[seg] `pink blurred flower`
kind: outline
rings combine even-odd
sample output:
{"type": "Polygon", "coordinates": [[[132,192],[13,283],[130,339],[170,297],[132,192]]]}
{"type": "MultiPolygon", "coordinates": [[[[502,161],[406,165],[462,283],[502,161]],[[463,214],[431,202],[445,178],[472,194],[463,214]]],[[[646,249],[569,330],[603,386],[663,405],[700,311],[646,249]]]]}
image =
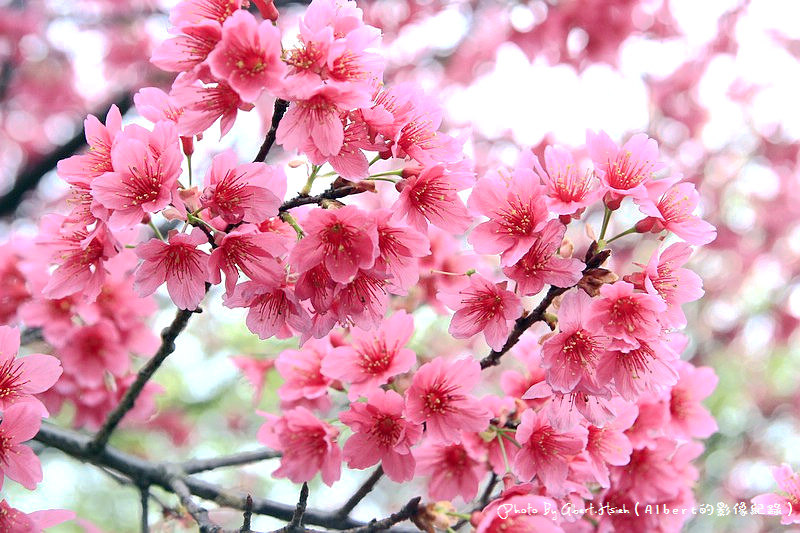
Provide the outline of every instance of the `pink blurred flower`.
{"type": "Polygon", "coordinates": [[[58,352],[63,364],[65,373],[73,376],[79,385],[88,387],[103,385],[106,371],[117,377],[121,377],[130,369],[130,359],[127,351],[121,343],[118,329],[108,319],[103,319],[92,325],[74,328],[58,352]]]}
{"type": "Polygon", "coordinates": [[[467,503],[477,496],[480,481],[488,471],[483,457],[476,456],[463,443],[457,444],[448,444],[429,440],[413,452],[417,462],[416,473],[430,476],[428,491],[430,497],[434,500],[452,500],[457,497],[461,497],[467,503]]]}
{"type": "Polygon", "coordinates": [[[402,483],[411,480],[414,476],[416,462],[410,448],[422,437],[422,426],[403,419],[404,403],[403,397],[391,390],[385,391],[377,388],[368,394],[366,403],[353,402],[349,410],[339,414],[340,420],[355,432],[346,442],[343,451],[344,457],[350,468],[363,469],[373,465],[380,461],[387,476],[395,482],[402,483]]]}
{"type": "Polygon", "coordinates": [[[800,476],[794,473],[788,464],[782,464],[781,466],[772,468],[772,474],[778,486],[780,493],[775,493],[761,494],[752,498],[752,504],[758,508],[764,506],[760,514],[769,514],[770,508],[775,509],[782,515],[781,524],[786,525],[800,523],[800,476]]]}
{"type": "Polygon", "coordinates": [[[456,293],[440,293],[439,298],[456,311],[452,318],[449,331],[455,338],[469,338],[482,331],[487,343],[492,349],[497,351],[501,350],[506,341],[515,321],[520,315],[522,311],[522,305],[518,296],[506,289],[507,282],[492,283],[477,273],[469,276],[469,285],[456,293]]]}
{"type": "Polygon", "coordinates": [[[430,362],[422,365],[414,375],[411,386],[406,392],[406,417],[414,423],[426,423],[426,433],[430,441],[445,443],[460,442],[462,432],[478,432],[486,429],[491,415],[487,409],[469,392],[480,381],[480,365],[476,360],[464,359],[448,362],[441,358],[437,358],[430,362]]]}
{"type": "Polygon", "coordinates": [[[282,409],[289,409],[299,406],[322,411],[327,411],[332,405],[327,391],[334,380],[321,371],[324,361],[329,358],[333,348],[327,339],[312,339],[303,344],[300,350],[283,350],[274,364],[284,381],[278,390],[282,409]]]}
{"type": "Polygon", "coordinates": [[[717,431],[718,427],[716,421],[706,408],[702,405],[702,401],[710,395],[716,387],[718,379],[713,369],[709,367],[697,367],[685,361],[677,360],[675,364],[678,372],[678,383],[671,388],[669,405],[670,419],[668,425],[670,434],[677,437],[705,439],[717,431]]]}
{"type": "Polygon", "coordinates": [[[286,177],[282,169],[268,166],[263,163],[254,163],[238,164],[238,159],[235,153],[229,149],[215,156],[206,177],[204,190],[200,200],[203,207],[208,208],[212,216],[218,216],[230,224],[245,222],[259,223],[276,214],[286,191],[286,177]]]}
{"type": "Polygon", "coordinates": [[[267,419],[256,434],[259,442],[282,453],[280,466],[272,475],[277,478],[287,478],[296,483],[308,482],[320,471],[324,483],[330,486],[341,477],[342,452],[337,443],[338,429],[327,423],[318,419],[306,408],[298,407],[284,413],[281,417],[261,412],[257,412],[267,419]]]}
{"type": "Polygon", "coordinates": [[[170,10],[169,22],[174,26],[191,25],[199,24],[206,20],[212,20],[222,24],[230,15],[241,7],[241,0],[183,0],[170,10]]]}
{"type": "Polygon", "coordinates": [[[280,32],[269,20],[258,23],[252,14],[243,10],[237,10],[223,22],[222,39],[208,56],[208,63],[214,76],[225,81],[247,102],[254,102],[265,88],[274,93],[281,85],[281,80],[287,69],[281,59],[281,39],[280,32]]]}
{"type": "Polygon", "coordinates": [[[329,377],[351,384],[348,395],[351,401],[357,399],[359,395],[367,395],[390,381],[393,376],[409,371],[416,361],[416,355],[412,350],[402,347],[409,341],[414,330],[413,317],[400,310],[384,321],[376,331],[368,331],[358,328],[351,329],[352,344],[338,347],[326,356],[322,364],[322,372],[329,377]]]}
{"type": "Polygon", "coordinates": [[[257,405],[260,401],[262,397],[268,371],[275,366],[275,359],[267,359],[245,356],[234,356],[230,359],[238,369],[242,371],[246,378],[251,384],[254,390],[253,399],[253,404],[257,405]]]}
{"type": "MultiPolygon", "coordinates": [[[[42,471],[39,459],[30,447],[20,444],[33,438],[38,432],[41,425],[41,415],[39,407],[28,403],[19,403],[4,409],[2,419],[0,423],[0,474],[19,483],[29,490],[34,490],[36,486],[42,479],[42,471]]],[[[0,476],[0,489],[3,484],[3,480],[0,476]]]]}
{"type": "Polygon", "coordinates": [[[143,261],[136,270],[134,287],[139,296],[146,296],[153,293],[162,283],[166,282],[169,294],[175,304],[181,309],[196,309],[206,292],[205,283],[209,279],[208,264],[209,255],[198,249],[199,245],[207,243],[207,237],[199,228],[194,227],[189,234],[180,233],[175,230],[170,232],[166,243],[156,238],[137,246],[136,253],[143,261]]]}
{"type": "Polygon", "coordinates": [[[562,258],[557,253],[562,243],[566,227],[557,220],[549,220],[540,231],[536,233],[528,251],[514,265],[503,267],[503,272],[511,279],[517,282],[517,290],[523,295],[536,295],[548,284],[558,287],[569,287],[578,283],[582,276],[583,264],[580,260],[573,258],[562,258]]]}

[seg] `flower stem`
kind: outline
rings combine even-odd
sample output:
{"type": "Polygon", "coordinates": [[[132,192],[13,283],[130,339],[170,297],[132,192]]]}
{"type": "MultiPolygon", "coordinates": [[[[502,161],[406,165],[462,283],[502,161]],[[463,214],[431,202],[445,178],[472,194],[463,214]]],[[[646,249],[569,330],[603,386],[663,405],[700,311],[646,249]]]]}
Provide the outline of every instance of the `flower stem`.
{"type": "Polygon", "coordinates": [[[624,236],[629,234],[634,233],[637,231],[635,226],[634,226],[620,233],[606,241],[606,244],[609,244],[614,241],[624,236]]]}
{"type": "Polygon", "coordinates": [[[157,226],[150,220],[149,225],[154,232],[157,238],[163,241],[165,240],[163,236],[157,226]]]}
{"type": "Polygon", "coordinates": [[[294,218],[290,213],[284,211],[280,213],[281,219],[288,224],[294,229],[297,234],[298,240],[302,239],[305,235],[303,230],[294,218]]]}
{"type": "Polygon", "coordinates": [[[395,170],[387,171],[374,174],[371,174],[368,179],[373,179],[377,177],[384,176],[401,176],[403,171],[403,169],[397,169],[395,170]]]}
{"type": "Polygon", "coordinates": [[[310,194],[313,183],[321,167],[322,166],[312,165],[312,171],[307,180],[303,188],[301,189],[300,194],[302,196],[307,196],[310,194]]]}
{"type": "Polygon", "coordinates": [[[605,236],[610,219],[612,214],[612,210],[605,206],[604,216],[599,237],[598,236],[598,241],[603,240],[605,236]]]}
{"type": "Polygon", "coordinates": [[[187,154],[186,156],[188,168],[188,182],[190,188],[192,185],[193,172],[192,169],[192,158],[191,154],[187,154]]]}

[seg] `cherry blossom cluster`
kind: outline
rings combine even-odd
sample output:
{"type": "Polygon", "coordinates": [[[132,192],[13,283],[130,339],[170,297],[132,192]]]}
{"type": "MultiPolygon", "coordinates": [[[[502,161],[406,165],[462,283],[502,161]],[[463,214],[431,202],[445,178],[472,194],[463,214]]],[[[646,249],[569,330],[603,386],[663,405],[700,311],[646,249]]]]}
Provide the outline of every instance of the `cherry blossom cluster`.
{"type": "MultiPolygon", "coordinates": [[[[6,477],[32,491],[43,478],[40,460],[31,448],[23,443],[34,437],[39,430],[43,418],[49,416],[47,409],[37,396],[52,387],[62,374],[62,369],[57,358],[46,354],[30,354],[18,358],[20,343],[19,329],[0,325],[0,490],[6,477]]],[[[0,528],[4,531],[37,531],[71,519],[75,516],[73,512],[62,510],[43,510],[27,514],[12,507],[3,498],[0,502],[0,528]]]]}
{"type": "MultiPolygon", "coordinates": [[[[415,521],[428,530],[457,520],[452,506],[464,504],[477,531],[526,530],[678,530],[685,517],[592,514],[554,518],[522,514],[503,517],[496,510],[507,504],[536,509],[641,504],[691,505],[697,472],[692,463],[717,425],[701,403],[716,386],[713,372],[679,359],[688,339],[679,332],[688,322],[680,306],[703,296],[701,278],[685,267],[693,248],[715,239],[715,229],[695,214],[700,197],[692,184],[668,173],[655,141],[639,133],[620,146],[603,132],[587,134],[585,159],[563,147],[548,146],[541,157],[525,149],[514,166],[476,176],[461,138],[442,131],[442,111],[436,99],[412,83],[384,85],[379,29],[366,24],[355,2],[314,0],[299,21],[297,36],[281,34],[273,5],[256,1],[261,20],[237,0],[183,0],[171,11],[172,37],[157,47],[152,62],[178,75],[168,93],[147,87],[135,95],[136,110],[154,125],[124,124],[119,109],[112,107],[103,123],[92,115],[84,122],[89,152],[59,162],[58,174],[69,186],[66,212],[43,217],[38,236],[0,263],[11,282],[8,298],[0,301],[2,319],[38,328],[61,362],[63,376],[50,375],[42,401],[55,413],[66,400],[77,406],[73,424],[97,429],[134,380],[132,355],[151,356],[160,344],[145,326],[156,307],[152,296],[162,287],[179,310],[194,311],[219,284],[224,306],[247,309],[246,326],[261,339],[299,337],[299,348],[281,352],[275,361],[236,359],[261,396],[266,374],[274,368],[281,376],[281,413],[261,413],[266,420],[254,439],[283,454],[273,475],[301,484],[319,475],[328,486],[340,479],[343,464],[358,471],[380,464],[388,479],[398,483],[425,478],[431,504],[415,521]],[[290,197],[285,166],[242,161],[233,149],[214,154],[201,184],[191,183],[195,143],[208,142],[208,130],[219,120],[222,137],[234,127],[239,111],[249,111],[264,98],[275,98],[274,140],[308,168],[306,187],[290,197]],[[662,235],[666,231],[682,241],[656,248],[647,263],[604,268],[616,240],[632,234],[662,235]],[[427,307],[449,317],[450,342],[418,353],[412,349],[417,310],[427,307]],[[605,237],[616,211],[637,211],[636,224],[612,237],[605,237]],[[576,228],[602,212],[600,233],[581,244],[576,228]],[[478,504],[471,503],[490,476],[502,479],[502,490],[478,504]],[[492,388],[491,369],[509,351],[516,357],[492,388]],[[314,196],[314,185],[329,178],[331,187],[314,196]],[[482,359],[481,337],[491,352],[482,359]]],[[[148,384],[127,419],[151,417],[158,385],[148,384]]],[[[39,428],[31,422],[12,445],[33,436],[39,428]]],[[[13,467],[5,474],[21,482],[13,467]]]]}

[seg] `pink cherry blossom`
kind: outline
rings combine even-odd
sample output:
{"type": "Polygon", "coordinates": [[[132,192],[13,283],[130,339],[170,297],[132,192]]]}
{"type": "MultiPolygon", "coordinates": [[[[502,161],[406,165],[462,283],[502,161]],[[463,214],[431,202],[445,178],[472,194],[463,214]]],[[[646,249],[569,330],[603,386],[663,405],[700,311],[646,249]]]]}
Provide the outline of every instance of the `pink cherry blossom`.
{"type": "Polygon", "coordinates": [[[533,494],[525,494],[510,490],[504,492],[501,497],[491,502],[479,513],[475,533],[528,533],[534,531],[538,533],[563,533],[564,529],[558,524],[559,514],[559,507],[555,500],[546,497],[533,494]]]}
{"type": "Polygon", "coordinates": [[[657,393],[667,390],[677,382],[678,375],[673,366],[673,362],[679,357],[664,340],[657,339],[649,341],[640,341],[638,348],[625,351],[610,351],[607,356],[599,363],[597,370],[598,379],[602,382],[613,381],[615,389],[623,399],[635,401],[644,390],[657,393]]]}
{"type": "Polygon", "coordinates": [[[716,238],[716,230],[712,225],[693,214],[699,202],[699,195],[693,184],[684,182],[674,185],[658,196],[651,196],[644,201],[640,203],[639,207],[642,212],[650,217],[667,230],[672,232],[690,244],[699,245],[708,244],[716,238]]]}
{"type": "Polygon", "coordinates": [[[422,426],[403,419],[404,403],[403,397],[391,390],[385,391],[377,388],[368,394],[366,403],[352,403],[349,410],[339,414],[340,420],[355,432],[346,442],[343,451],[344,458],[350,468],[363,469],[380,462],[388,477],[398,483],[409,481],[414,477],[416,462],[410,448],[422,437],[422,426]]]}
{"type": "Polygon", "coordinates": [[[655,173],[664,167],[663,163],[658,161],[659,155],[658,146],[655,140],[648,137],[644,134],[637,134],[633,136],[621,147],[614,143],[606,133],[602,131],[598,133],[587,131],[586,145],[590,155],[595,164],[595,170],[604,188],[612,195],[612,200],[617,201],[629,196],[637,200],[643,200],[647,198],[647,190],[645,186],[655,173]]]}
{"type": "Polygon", "coordinates": [[[227,134],[233,126],[239,110],[248,111],[253,109],[254,105],[243,101],[237,92],[226,83],[222,82],[204,85],[197,83],[188,84],[184,83],[180,84],[176,80],[171,93],[176,102],[183,108],[183,113],[178,121],[178,129],[180,134],[184,136],[200,135],[211,127],[216,120],[220,118],[220,138],[227,134]]]}
{"type": "Polygon", "coordinates": [[[403,347],[410,339],[414,329],[413,318],[402,310],[383,321],[377,330],[371,332],[355,327],[351,332],[352,344],[335,348],[325,359],[322,364],[322,372],[329,377],[351,384],[349,395],[351,400],[357,399],[359,395],[366,395],[389,381],[393,376],[409,371],[416,361],[416,354],[411,350],[403,347]]]}
{"type": "Polygon", "coordinates": [[[540,232],[536,233],[528,251],[514,264],[503,268],[503,272],[511,279],[517,282],[517,290],[523,295],[536,295],[548,284],[558,287],[569,287],[578,283],[582,277],[583,263],[577,259],[560,257],[557,253],[562,243],[566,227],[556,220],[549,220],[540,232]]]}
{"type": "Polygon", "coordinates": [[[606,389],[599,392],[579,385],[576,389],[568,393],[561,393],[553,390],[551,386],[545,381],[540,381],[531,386],[521,398],[525,400],[536,400],[539,404],[537,409],[545,415],[555,430],[564,431],[572,429],[585,421],[598,426],[602,426],[616,417],[613,409],[611,391],[606,389]]]}
{"type": "Polygon", "coordinates": [[[421,232],[425,232],[428,222],[453,233],[463,233],[472,222],[472,218],[457,194],[458,190],[463,190],[471,185],[472,173],[464,170],[455,169],[451,170],[443,165],[428,166],[417,174],[410,175],[396,185],[401,195],[392,207],[395,219],[405,218],[410,225],[421,232]]]}
{"type": "Polygon", "coordinates": [[[287,149],[304,150],[309,143],[323,157],[334,156],[340,153],[345,141],[345,129],[340,116],[352,109],[367,105],[369,100],[368,95],[356,87],[345,84],[332,83],[316,85],[295,95],[289,95],[293,102],[280,123],[276,133],[276,141],[287,149]]]}
{"type": "Polygon", "coordinates": [[[169,22],[174,26],[191,25],[199,24],[206,20],[212,20],[221,24],[233,13],[241,7],[241,0],[183,0],[174,7],[170,12],[169,22]]]}
{"type": "Polygon", "coordinates": [[[582,291],[578,290],[565,294],[558,312],[558,321],[559,333],[549,338],[542,346],[542,368],[547,371],[547,382],[556,392],[569,393],[579,386],[593,390],[599,390],[596,374],[598,366],[607,356],[608,338],[601,333],[596,326],[591,325],[591,299],[582,291]]]}
{"type": "Polygon", "coordinates": [[[271,474],[277,478],[287,478],[296,483],[308,482],[320,471],[324,483],[330,486],[341,477],[342,452],[337,442],[339,431],[331,425],[318,419],[306,408],[298,407],[287,411],[280,417],[260,412],[267,420],[258,431],[257,436],[259,442],[282,453],[280,467],[271,474]]]}
{"type": "Polygon", "coordinates": [[[188,71],[203,62],[222,38],[222,29],[219,21],[206,19],[190,25],[184,25],[172,31],[179,34],[175,37],[162,41],[152,54],[151,62],[163,70],[177,72],[188,71]]]}
{"type": "Polygon", "coordinates": [[[121,344],[118,330],[110,321],[103,319],[93,325],[75,328],[58,352],[64,366],[65,373],[73,376],[79,385],[88,387],[103,385],[106,372],[117,377],[122,377],[130,369],[130,359],[127,351],[121,344]]]}
{"type": "Polygon", "coordinates": [[[317,147],[313,139],[307,139],[302,151],[306,153],[313,164],[320,165],[328,162],[335,171],[342,177],[351,181],[359,181],[369,175],[369,165],[364,150],[377,150],[380,145],[370,142],[368,129],[366,123],[357,119],[351,114],[352,121],[344,126],[342,145],[337,154],[324,155],[317,147]]]}
{"type": "Polygon", "coordinates": [[[469,241],[474,247],[476,252],[484,254],[501,254],[503,266],[516,263],[528,251],[547,221],[548,213],[544,198],[544,191],[532,170],[525,168],[516,168],[510,176],[503,171],[486,175],[478,181],[469,199],[469,207],[487,217],[489,221],[483,222],[473,229],[469,236],[469,241]]]}
{"type": "Polygon", "coordinates": [[[477,361],[464,359],[448,362],[441,358],[437,358],[430,362],[422,365],[414,375],[411,386],[406,392],[406,418],[415,423],[425,423],[427,437],[436,442],[447,443],[460,442],[462,432],[476,432],[485,430],[491,415],[470,392],[480,379],[480,366],[477,361]]]}
{"type": "Polygon", "coordinates": [[[367,269],[372,267],[379,252],[377,233],[374,218],[364,211],[354,206],[347,206],[337,210],[312,210],[302,223],[306,236],[296,244],[289,257],[289,261],[298,273],[303,273],[323,262],[333,281],[344,283],[351,281],[360,269],[367,269]]]}
{"type": "Polygon", "coordinates": [[[267,339],[273,336],[280,338],[287,338],[293,335],[291,328],[297,331],[307,331],[310,326],[308,314],[303,308],[292,290],[285,284],[285,280],[277,285],[251,281],[237,285],[232,295],[224,297],[223,301],[225,306],[232,308],[245,307],[249,308],[246,323],[249,330],[256,334],[262,339],[267,339]]]}
{"type": "Polygon", "coordinates": [[[265,88],[273,92],[281,87],[281,79],[286,70],[281,58],[280,32],[270,21],[258,23],[253,15],[243,10],[237,10],[223,23],[221,40],[208,56],[208,63],[213,75],[229,84],[246,102],[254,102],[265,88]]]}
{"type": "Polygon", "coordinates": [[[13,405],[20,403],[31,403],[40,408],[42,415],[46,416],[47,412],[39,400],[32,395],[41,393],[53,386],[63,372],[58,359],[52,356],[43,354],[30,354],[21,358],[16,357],[19,348],[20,340],[19,330],[6,326],[0,326],[0,411],[4,411],[13,405]]]}
{"type": "Polygon", "coordinates": [[[389,299],[387,289],[387,276],[373,269],[367,270],[360,269],[350,282],[344,284],[338,283],[334,290],[331,301],[331,312],[342,326],[354,325],[362,329],[368,330],[377,327],[384,318],[389,299]]]}
{"type": "MultiPolygon", "coordinates": [[[[41,415],[37,406],[26,403],[19,403],[4,409],[2,420],[0,424],[0,474],[19,483],[29,490],[34,490],[36,486],[42,479],[42,471],[39,459],[33,451],[22,443],[32,439],[38,432],[41,425],[41,415]]],[[[3,484],[3,480],[0,476],[0,489],[3,484]]]]}
{"type": "Polygon", "coordinates": [[[511,470],[523,480],[530,480],[535,476],[547,487],[550,494],[564,495],[569,461],[584,450],[587,444],[588,432],[585,427],[579,426],[569,431],[558,431],[552,427],[543,413],[526,410],[523,414],[516,433],[517,441],[523,446],[517,454],[511,470]]]}
{"type": "Polygon", "coordinates": [[[90,184],[92,179],[113,170],[111,155],[112,146],[115,138],[120,132],[122,118],[119,109],[116,105],[112,105],[107,113],[105,126],[93,115],[88,115],[84,122],[87,143],[90,148],[87,153],[73,156],[59,161],[57,167],[59,176],[70,184],[90,184]]]}
{"type": "Polygon", "coordinates": [[[476,455],[462,443],[452,444],[433,442],[429,440],[413,452],[417,462],[416,474],[430,476],[428,487],[428,495],[434,500],[452,500],[458,496],[468,502],[476,496],[481,479],[486,475],[487,470],[482,457],[476,455]]]}
{"type": "Polygon", "coordinates": [[[605,284],[600,289],[600,298],[593,301],[591,309],[592,317],[589,323],[592,327],[601,329],[604,334],[612,340],[610,348],[619,349],[633,349],[639,346],[641,340],[654,340],[662,333],[658,316],[665,311],[667,306],[660,297],[644,293],[636,293],[632,284],[623,281],[619,281],[612,284],[605,284]]]}
{"type": "Polygon", "coordinates": [[[779,467],[772,467],[772,474],[779,488],[779,492],[775,493],[761,494],[752,498],[752,504],[761,510],[761,514],[767,514],[769,507],[776,508],[781,515],[781,524],[786,525],[800,523],[800,476],[794,473],[789,465],[784,463],[779,467]]]}
{"type": "Polygon", "coordinates": [[[182,157],[178,143],[177,129],[174,123],[163,120],[155,125],[152,134],[143,140],[137,129],[132,127],[127,128],[115,141],[111,154],[114,171],[105,173],[92,181],[92,194],[101,205],[112,211],[108,221],[112,228],[122,228],[137,225],[146,213],[153,213],[161,210],[169,204],[177,187],[177,180],[181,172],[180,166],[182,157]]]}
{"type": "Polygon", "coordinates": [[[157,88],[151,87],[146,87],[139,90],[134,96],[134,102],[137,110],[142,116],[155,124],[160,121],[171,121],[177,123],[183,112],[183,108],[176,102],[174,98],[157,88]]]}
{"type": "Polygon", "coordinates": [[[166,243],[158,239],[153,239],[136,247],[137,256],[144,261],[137,267],[134,287],[138,295],[146,296],[152,293],[165,281],[170,297],[180,309],[196,309],[206,292],[205,283],[209,279],[208,264],[209,256],[197,247],[207,242],[207,236],[196,226],[189,234],[181,233],[174,230],[170,232],[166,243]]]}
{"type": "Polygon", "coordinates": [[[713,392],[719,379],[711,367],[696,367],[684,361],[675,361],[678,373],[678,382],[670,391],[669,411],[670,415],[669,432],[676,437],[705,439],[717,431],[717,424],[713,417],[701,402],[713,392]]]}
{"type": "Polygon", "coordinates": [[[46,510],[35,511],[31,513],[25,513],[17,509],[11,507],[5,499],[0,502],[0,530],[9,533],[41,533],[43,530],[75,518],[75,514],[73,511],[52,509],[46,510]]]}
{"type": "Polygon", "coordinates": [[[628,463],[633,449],[629,439],[624,433],[633,423],[638,414],[637,406],[625,403],[615,419],[601,427],[589,424],[586,451],[586,455],[590,469],[595,480],[604,488],[608,488],[610,484],[608,465],[622,466],[628,463]]]}
{"type": "Polygon", "coordinates": [[[331,406],[328,390],[334,380],[321,371],[323,363],[330,355],[333,348],[327,339],[312,339],[303,344],[301,350],[283,350],[274,365],[285,382],[278,389],[282,409],[290,409],[297,406],[301,406],[326,412],[331,406]]]}
{"type": "Polygon", "coordinates": [[[256,226],[251,224],[243,224],[225,235],[218,243],[218,247],[212,250],[209,260],[210,282],[215,285],[221,282],[221,273],[225,273],[225,286],[227,295],[232,295],[239,276],[239,269],[252,280],[275,285],[279,284],[285,276],[285,272],[276,257],[288,253],[288,247],[284,238],[275,233],[269,232],[260,232],[256,226]]]}
{"type": "Polygon", "coordinates": [[[237,368],[241,370],[254,389],[253,400],[253,405],[258,405],[262,397],[268,371],[274,367],[276,361],[273,359],[266,359],[244,356],[232,356],[231,360],[237,368]]]}
{"type": "Polygon", "coordinates": [[[469,276],[469,285],[455,294],[451,293],[440,293],[439,297],[444,300],[447,305],[456,311],[452,318],[449,331],[455,338],[469,338],[482,331],[487,343],[492,349],[497,351],[501,350],[506,341],[516,319],[521,315],[522,305],[518,296],[506,289],[507,282],[492,283],[477,273],[469,276]]]}
{"type": "Polygon", "coordinates": [[[566,149],[556,146],[546,146],[544,155],[545,169],[533,154],[529,155],[537,175],[545,187],[545,201],[549,210],[558,215],[569,215],[578,216],[585,208],[599,200],[605,192],[589,171],[582,172],[580,168],[574,161],[572,154],[566,149]]]}
{"type": "Polygon", "coordinates": [[[680,328],[686,326],[686,318],[681,308],[681,304],[699,299],[704,293],[702,286],[702,281],[698,275],[689,269],[681,268],[690,258],[692,251],[691,247],[684,243],[675,243],[662,251],[656,250],[653,254],[642,272],[638,272],[624,278],[641,290],[645,290],[651,294],[657,294],[667,303],[667,309],[661,316],[660,320],[665,327],[672,328],[680,328]]]}
{"type": "Polygon", "coordinates": [[[392,214],[390,210],[382,209],[375,212],[375,216],[377,227],[379,254],[375,262],[375,269],[393,274],[393,285],[396,290],[404,292],[418,281],[420,268],[418,258],[424,257],[430,254],[429,242],[426,236],[404,225],[390,222],[392,214]]]}
{"type": "Polygon", "coordinates": [[[226,150],[213,158],[206,180],[200,204],[209,210],[212,216],[219,216],[228,224],[235,224],[241,221],[259,223],[276,214],[286,191],[286,176],[280,168],[271,167],[261,163],[238,164],[238,158],[232,150],[226,150]]]}

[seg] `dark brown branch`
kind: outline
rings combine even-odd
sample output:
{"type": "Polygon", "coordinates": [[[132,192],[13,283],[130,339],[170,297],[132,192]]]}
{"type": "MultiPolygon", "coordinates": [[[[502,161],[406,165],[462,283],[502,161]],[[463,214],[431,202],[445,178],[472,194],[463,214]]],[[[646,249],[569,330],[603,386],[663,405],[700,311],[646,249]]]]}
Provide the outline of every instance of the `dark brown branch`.
{"type": "Polygon", "coordinates": [[[326,200],[332,200],[360,193],[365,192],[365,189],[354,185],[348,185],[341,187],[331,188],[317,195],[311,196],[300,195],[286,201],[280,206],[279,211],[281,212],[304,205],[315,204],[319,204],[326,200]]]}
{"type": "Polygon", "coordinates": [[[140,489],[141,519],[141,533],[149,533],[149,524],[148,520],[149,508],[149,487],[143,485],[140,489]]]}
{"type": "Polygon", "coordinates": [[[185,482],[179,470],[172,470],[169,475],[168,481],[170,487],[179,498],[182,504],[186,509],[198,525],[201,533],[216,533],[220,531],[221,527],[215,524],[210,520],[207,510],[196,503],[192,497],[192,494],[185,482]]]}
{"type": "MultiPolygon", "coordinates": [[[[138,485],[158,486],[172,492],[171,480],[175,475],[167,466],[125,453],[111,446],[106,446],[97,452],[90,451],[91,437],[86,435],[45,422],[34,439],[48,446],[56,448],[81,461],[112,470],[130,479],[138,485]]],[[[181,473],[179,477],[193,496],[213,502],[222,507],[243,510],[247,504],[247,494],[225,489],[217,485],[181,473]]],[[[304,516],[305,523],[324,527],[330,529],[343,530],[367,527],[364,523],[346,517],[342,518],[333,513],[307,509],[304,516]]],[[[269,516],[289,522],[294,515],[296,507],[260,498],[252,498],[252,513],[269,516]]],[[[381,524],[396,515],[375,523],[381,524]]],[[[358,532],[377,531],[379,529],[368,529],[358,532]]]]}
{"type": "MultiPolygon", "coordinates": [[[[536,308],[529,313],[521,316],[515,321],[515,325],[502,349],[498,351],[494,350],[480,361],[481,368],[485,369],[499,364],[502,356],[510,350],[519,340],[523,333],[529,329],[535,323],[544,320],[546,311],[555,298],[566,292],[574,286],[564,288],[551,286],[543,299],[536,308]]],[[[585,262],[584,275],[602,265],[610,255],[610,249],[598,251],[596,242],[594,241],[587,252],[585,262]]]]}
{"type": "Polygon", "coordinates": [[[269,131],[268,131],[256,157],[255,156],[254,162],[265,162],[267,155],[275,141],[277,129],[281,120],[288,109],[289,102],[279,98],[275,100],[273,114],[269,131]]]}
{"type": "Polygon", "coordinates": [[[379,466],[359,488],[337,512],[338,515],[344,517],[348,516],[353,509],[371,492],[384,473],[382,466],[379,466]]]}
{"type": "Polygon", "coordinates": [[[307,504],[309,493],[308,484],[304,482],[302,485],[297,505],[293,514],[292,518],[288,524],[273,533],[302,533],[306,530],[303,526],[303,519],[307,509],[307,504]]]}
{"type": "MultiPolygon", "coordinates": [[[[0,218],[13,214],[29,192],[35,189],[45,174],[56,168],[58,162],[63,159],[75,154],[86,144],[85,137],[85,131],[82,126],[77,133],[63,145],[57,147],[51,152],[23,168],[16,178],[12,187],[7,193],[0,198],[0,218]]],[[[101,107],[102,111],[94,113],[99,116],[105,116],[108,109],[112,104],[116,105],[124,115],[133,105],[132,94],[126,93],[101,107]]]]}
{"type": "Polygon", "coordinates": [[[112,433],[123,418],[133,407],[136,400],[146,384],[163,362],[175,349],[175,340],[188,323],[193,311],[183,310],[178,310],[171,324],[161,332],[162,342],[157,352],[139,371],[136,378],[129,388],[116,408],[111,412],[103,425],[90,443],[88,449],[92,453],[99,453],[105,446],[112,433]]]}
{"type": "Polygon", "coordinates": [[[28,328],[23,330],[20,335],[20,345],[23,346],[44,340],[43,333],[41,328],[36,327],[34,328],[28,328]]]}
{"type": "Polygon", "coordinates": [[[196,459],[183,462],[180,469],[187,474],[191,474],[225,467],[242,465],[261,461],[282,456],[279,452],[267,449],[251,451],[209,459],[196,459]]]}
{"type": "Polygon", "coordinates": [[[487,506],[490,500],[492,491],[497,484],[500,479],[495,472],[492,472],[490,479],[486,486],[484,491],[479,501],[480,501],[482,508],[487,506]]]}
{"type": "Polygon", "coordinates": [[[253,502],[252,497],[248,494],[245,501],[245,508],[243,514],[243,524],[240,529],[240,533],[251,533],[251,526],[252,510],[253,502]]]}
{"type": "Polygon", "coordinates": [[[416,497],[411,500],[398,512],[393,514],[388,517],[381,520],[373,520],[366,525],[345,530],[343,533],[371,533],[386,530],[399,523],[410,519],[417,514],[421,497],[416,497]]]}

